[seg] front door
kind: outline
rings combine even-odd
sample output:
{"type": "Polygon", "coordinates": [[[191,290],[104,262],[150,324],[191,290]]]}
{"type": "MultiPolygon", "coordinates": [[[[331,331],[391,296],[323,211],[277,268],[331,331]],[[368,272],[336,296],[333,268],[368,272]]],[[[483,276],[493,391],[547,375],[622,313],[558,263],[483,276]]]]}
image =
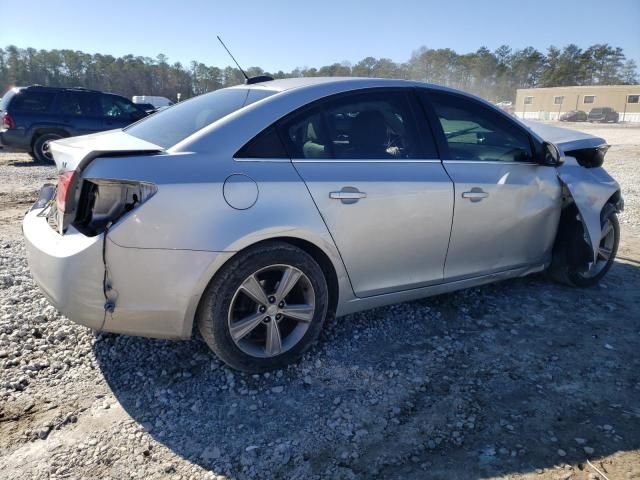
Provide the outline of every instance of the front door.
{"type": "Polygon", "coordinates": [[[455,185],[455,205],[451,239],[445,267],[445,279],[449,280],[492,273],[544,262],[549,259],[558,224],[561,207],[561,188],[555,168],[536,163],[530,137],[524,128],[501,113],[471,98],[435,90],[420,94],[434,117],[435,130],[443,145],[443,164],[455,185]]]}
{"type": "Polygon", "coordinates": [[[453,210],[453,186],[437,155],[432,137],[418,128],[408,92],[376,89],[361,93],[344,94],[328,100],[289,119],[280,126],[281,133],[291,151],[295,167],[305,182],[340,252],[356,295],[364,297],[418,287],[442,281],[453,210]]]}
{"type": "Polygon", "coordinates": [[[103,120],[103,129],[108,130],[110,129],[123,128],[134,122],[138,117],[134,116],[139,112],[133,103],[119,96],[107,94],[100,94],[99,100],[100,110],[103,120]]]}

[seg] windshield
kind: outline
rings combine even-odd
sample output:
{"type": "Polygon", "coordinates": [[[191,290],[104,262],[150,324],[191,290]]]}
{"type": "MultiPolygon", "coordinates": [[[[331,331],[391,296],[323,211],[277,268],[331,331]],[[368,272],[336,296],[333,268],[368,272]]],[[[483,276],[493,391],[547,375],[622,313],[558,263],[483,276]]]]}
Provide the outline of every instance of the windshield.
{"type": "Polygon", "coordinates": [[[207,93],[177,104],[150,116],[124,129],[128,134],[165,148],[170,148],[199,130],[245,106],[272,95],[278,92],[272,90],[237,88],[229,88],[207,93]]]}

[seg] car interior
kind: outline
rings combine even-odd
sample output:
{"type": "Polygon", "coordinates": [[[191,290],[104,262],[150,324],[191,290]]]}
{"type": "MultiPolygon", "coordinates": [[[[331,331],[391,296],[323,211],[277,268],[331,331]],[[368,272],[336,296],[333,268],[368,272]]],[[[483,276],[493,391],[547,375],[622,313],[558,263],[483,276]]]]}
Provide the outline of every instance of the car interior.
{"type": "Polygon", "coordinates": [[[524,132],[520,132],[511,129],[502,124],[501,119],[491,112],[485,112],[479,109],[463,109],[451,104],[434,101],[434,107],[448,144],[450,157],[455,160],[506,161],[531,161],[533,157],[528,136],[524,132]]]}
{"type": "Polygon", "coordinates": [[[410,158],[414,151],[413,146],[415,142],[408,133],[401,110],[391,103],[383,101],[364,101],[330,106],[322,113],[317,110],[304,116],[298,121],[289,126],[287,133],[296,158],[379,159],[410,158]]]}

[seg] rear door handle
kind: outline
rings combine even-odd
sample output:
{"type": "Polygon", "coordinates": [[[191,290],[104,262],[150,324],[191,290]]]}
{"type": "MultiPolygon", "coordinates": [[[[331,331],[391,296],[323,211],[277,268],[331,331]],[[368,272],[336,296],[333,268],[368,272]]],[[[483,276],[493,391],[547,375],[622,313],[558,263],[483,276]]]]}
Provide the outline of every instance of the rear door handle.
{"type": "Polygon", "coordinates": [[[349,204],[354,203],[358,201],[363,198],[366,198],[367,194],[358,190],[357,188],[353,187],[344,187],[339,191],[334,191],[329,193],[329,197],[333,199],[338,199],[342,201],[342,203],[349,204]]]}
{"type": "Polygon", "coordinates": [[[477,202],[489,196],[489,193],[488,193],[477,187],[473,187],[470,191],[464,192],[462,193],[462,197],[470,200],[473,202],[477,202]]]}

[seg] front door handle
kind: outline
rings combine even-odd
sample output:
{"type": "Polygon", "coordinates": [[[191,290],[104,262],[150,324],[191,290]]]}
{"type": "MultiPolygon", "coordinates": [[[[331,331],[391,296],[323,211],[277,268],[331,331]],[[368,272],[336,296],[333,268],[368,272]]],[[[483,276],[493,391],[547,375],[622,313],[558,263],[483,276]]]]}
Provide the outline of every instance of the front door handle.
{"type": "Polygon", "coordinates": [[[334,191],[329,193],[329,197],[333,199],[338,199],[342,201],[342,203],[349,204],[354,203],[358,201],[363,198],[366,198],[367,194],[358,190],[357,188],[353,187],[344,187],[339,191],[334,191]]]}
{"type": "Polygon", "coordinates": [[[464,192],[462,193],[462,197],[470,200],[473,202],[478,202],[485,198],[489,196],[489,194],[478,187],[473,187],[470,191],[464,192]]]}

